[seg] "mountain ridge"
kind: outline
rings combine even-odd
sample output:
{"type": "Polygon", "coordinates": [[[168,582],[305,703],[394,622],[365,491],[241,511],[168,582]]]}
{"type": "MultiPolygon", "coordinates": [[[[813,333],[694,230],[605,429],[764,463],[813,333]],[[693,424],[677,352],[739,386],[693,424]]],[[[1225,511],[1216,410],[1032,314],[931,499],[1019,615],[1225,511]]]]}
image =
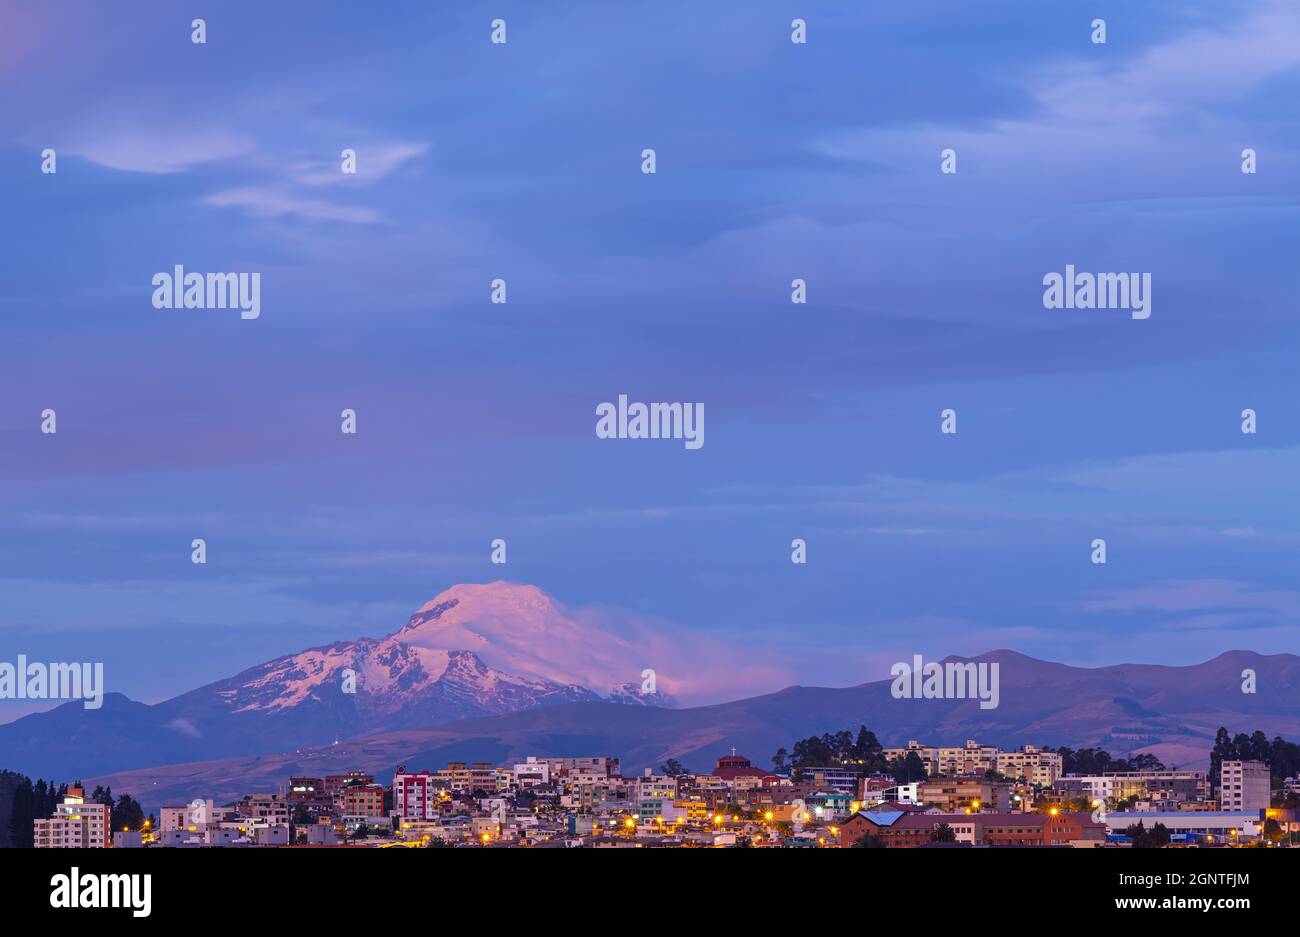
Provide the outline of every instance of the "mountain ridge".
{"type": "Polygon", "coordinates": [[[531,756],[618,755],[628,773],[675,758],[695,770],[706,770],[733,746],[763,766],[774,751],[806,736],[866,725],[887,745],[901,746],[913,738],[927,744],[960,745],[968,738],[1010,749],[1026,744],[1075,748],[1099,746],[1120,757],[1150,751],[1169,765],[1204,768],[1217,727],[1300,739],[1300,717],[1293,702],[1300,683],[1300,656],[1233,651],[1199,664],[1181,666],[1115,665],[1089,669],[998,652],[952,660],[976,662],[995,656],[1002,666],[1002,705],[996,710],[981,710],[977,700],[899,700],[890,695],[890,679],[842,688],[791,686],[754,697],[690,708],[657,709],[584,701],[561,703],[503,715],[477,717],[441,726],[361,736],[331,745],[265,755],[119,772],[93,778],[151,804],[193,796],[225,797],[249,790],[273,790],[292,773],[319,775],[358,768],[382,777],[401,762],[414,770],[443,768],[447,761],[489,761],[499,764],[531,756]],[[1259,693],[1241,693],[1239,664],[1258,671],[1259,693]],[[1133,667],[1148,677],[1145,683],[1132,682],[1133,667]],[[1152,706],[1154,699],[1170,700],[1175,705],[1152,706]],[[1225,655],[1233,667],[1224,672],[1225,655]]]}

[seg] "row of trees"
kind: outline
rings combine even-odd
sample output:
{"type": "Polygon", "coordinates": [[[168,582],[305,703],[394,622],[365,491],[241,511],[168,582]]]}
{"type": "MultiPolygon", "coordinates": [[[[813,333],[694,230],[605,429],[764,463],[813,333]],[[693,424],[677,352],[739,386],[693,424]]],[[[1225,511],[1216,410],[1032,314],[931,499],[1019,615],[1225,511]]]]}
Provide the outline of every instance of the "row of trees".
{"type": "MultiPolygon", "coordinates": [[[[66,797],[69,786],[39,779],[35,782],[25,776],[18,775],[12,786],[11,803],[7,827],[10,843],[17,848],[31,848],[34,844],[34,820],[47,819],[54,815],[57,804],[66,797]]],[[[128,795],[122,795],[115,800],[109,787],[97,786],[87,799],[93,803],[110,806],[110,830],[142,830],[146,819],[140,804],[128,795]]],[[[77,781],[73,786],[81,786],[77,781]]]]}
{"type": "MultiPolygon", "coordinates": [[[[926,777],[926,766],[918,754],[910,751],[899,757],[887,759],[875,733],[861,725],[856,735],[847,730],[809,737],[795,743],[792,750],[780,748],[771,760],[776,771],[783,772],[789,769],[797,777],[802,768],[827,766],[856,769],[860,776],[885,774],[891,776],[899,783],[909,783],[926,777]]],[[[1044,751],[1054,751],[1062,755],[1064,774],[1095,774],[1118,771],[1163,770],[1165,766],[1157,757],[1149,754],[1140,754],[1129,759],[1115,758],[1101,748],[1074,749],[1045,747],[1044,751]]],[[[1002,780],[1002,776],[991,771],[986,774],[989,780],[1002,780]]]]}
{"type": "Polygon", "coordinates": [[[1273,788],[1280,788],[1284,779],[1300,773],[1300,746],[1276,736],[1270,741],[1262,731],[1256,731],[1249,736],[1242,732],[1232,737],[1224,726],[1217,730],[1215,742],[1211,752],[1211,782],[1217,793],[1220,767],[1223,761],[1248,760],[1261,761],[1269,766],[1273,788]]]}
{"type": "Polygon", "coordinates": [[[779,772],[790,771],[796,780],[804,769],[816,767],[837,767],[856,771],[859,776],[888,774],[899,783],[909,783],[926,777],[925,764],[914,751],[890,760],[885,757],[882,745],[873,731],[861,725],[856,734],[849,730],[809,737],[795,742],[791,750],[781,747],[772,757],[773,768],[779,772]]]}
{"type": "MultiPolygon", "coordinates": [[[[925,776],[925,765],[914,752],[908,752],[904,758],[886,759],[875,733],[861,725],[856,736],[849,730],[809,737],[794,743],[792,750],[780,747],[771,760],[777,772],[791,771],[797,776],[801,768],[829,766],[858,769],[859,776],[887,773],[903,784],[925,776]]],[[[1283,779],[1300,774],[1300,745],[1276,736],[1270,741],[1262,731],[1230,736],[1226,728],[1219,727],[1211,754],[1211,777],[1216,788],[1221,763],[1225,760],[1258,760],[1270,765],[1274,787],[1280,787],[1283,779]]],[[[1118,759],[1102,748],[1046,747],[1042,750],[1061,754],[1063,774],[1099,774],[1114,772],[1166,770],[1166,766],[1157,756],[1145,753],[1118,759]]],[[[673,761],[668,765],[680,767],[673,761]]]]}
{"type": "Polygon", "coordinates": [[[1087,748],[1076,750],[1066,747],[1054,748],[1046,746],[1042,750],[1049,752],[1056,752],[1062,756],[1062,769],[1064,774],[1080,774],[1089,775],[1116,772],[1164,770],[1166,766],[1156,756],[1149,754],[1138,754],[1129,759],[1115,758],[1106,750],[1098,748],[1087,748]]]}

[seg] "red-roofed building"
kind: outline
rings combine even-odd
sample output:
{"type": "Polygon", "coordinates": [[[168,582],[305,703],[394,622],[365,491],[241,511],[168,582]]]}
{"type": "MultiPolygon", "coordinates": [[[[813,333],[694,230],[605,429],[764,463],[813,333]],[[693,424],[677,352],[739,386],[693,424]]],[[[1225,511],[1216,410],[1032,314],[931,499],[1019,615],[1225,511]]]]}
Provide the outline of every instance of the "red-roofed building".
{"type": "Polygon", "coordinates": [[[889,847],[915,847],[928,844],[934,831],[943,823],[953,830],[957,842],[991,846],[1054,846],[1078,843],[1103,843],[1106,838],[1106,825],[1093,822],[1087,813],[1061,813],[1055,815],[1035,813],[908,814],[875,832],[889,847]]]}
{"type": "Polygon", "coordinates": [[[751,777],[761,779],[765,784],[770,780],[774,782],[780,780],[777,776],[753,766],[749,759],[735,754],[734,748],[731,755],[720,757],[711,774],[731,783],[739,778],[746,778],[751,777]]]}

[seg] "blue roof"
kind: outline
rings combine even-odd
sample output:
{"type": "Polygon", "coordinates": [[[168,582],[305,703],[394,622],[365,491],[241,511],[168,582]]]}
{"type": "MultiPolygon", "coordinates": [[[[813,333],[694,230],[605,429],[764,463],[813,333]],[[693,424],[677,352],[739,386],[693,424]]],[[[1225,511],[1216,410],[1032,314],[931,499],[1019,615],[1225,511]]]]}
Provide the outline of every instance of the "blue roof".
{"type": "Polygon", "coordinates": [[[862,810],[859,814],[879,826],[890,826],[905,814],[900,811],[868,811],[862,810]]]}

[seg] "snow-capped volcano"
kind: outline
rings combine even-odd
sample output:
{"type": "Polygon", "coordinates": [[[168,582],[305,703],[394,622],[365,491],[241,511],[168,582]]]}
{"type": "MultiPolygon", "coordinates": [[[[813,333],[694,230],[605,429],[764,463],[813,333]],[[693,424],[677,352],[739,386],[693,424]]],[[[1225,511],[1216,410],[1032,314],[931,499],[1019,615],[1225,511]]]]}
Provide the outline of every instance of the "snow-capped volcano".
{"type": "Polygon", "coordinates": [[[547,683],[576,684],[608,693],[610,689],[639,677],[647,662],[645,649],[588,620],[579,619],[537,587],[500,581],[487,584],[460,584],[445,591],[417,610],[403,629],[389,638],[419,649],[458,648],[476,653],[488,666],[547,683]]]}
{"type": "Polygon", "coordinates": [[[606,702],[672,705],[652,668],[674,665],[672,652],[681,650],[684,641],[657,624],[629,623],[629,616],[588,610],[573,614],[534,586],[496,582],[452,587],[418,609],[403,627],[384,637],[337,642],[281,657],[157,704],[145,705],[110,693],[102,711],[87,712],[77,703],[29,716],[0,729],[0,750],[50,744],[49,738],[71,739],[87,768],[95,770],[297,750],[363,734],[429,728],[468,718],[508,714],[559,703],[606,702]]]}
{"type": "MultiPolygon", "coordinates": [[[[634,652],[626,641],[575,620],[537,587],[498,582],[484,585],[458,585],[438,595],[415,612],[404,627],[387,637],[335,643],[274,660],[195,692],[215,694],[232,714],[270,714],[306,706],[354,712],[359,729],[421,727],[466,717],[516,711],[550,703],[600,700],[604,695],[627,696],[625,685],[614,686],[609,677],[639,673],[628,663],[620,674],[617,663],[634,652]]],[[[662,705],[665,697],[653,692],[646,701],[662,705]]]]}

